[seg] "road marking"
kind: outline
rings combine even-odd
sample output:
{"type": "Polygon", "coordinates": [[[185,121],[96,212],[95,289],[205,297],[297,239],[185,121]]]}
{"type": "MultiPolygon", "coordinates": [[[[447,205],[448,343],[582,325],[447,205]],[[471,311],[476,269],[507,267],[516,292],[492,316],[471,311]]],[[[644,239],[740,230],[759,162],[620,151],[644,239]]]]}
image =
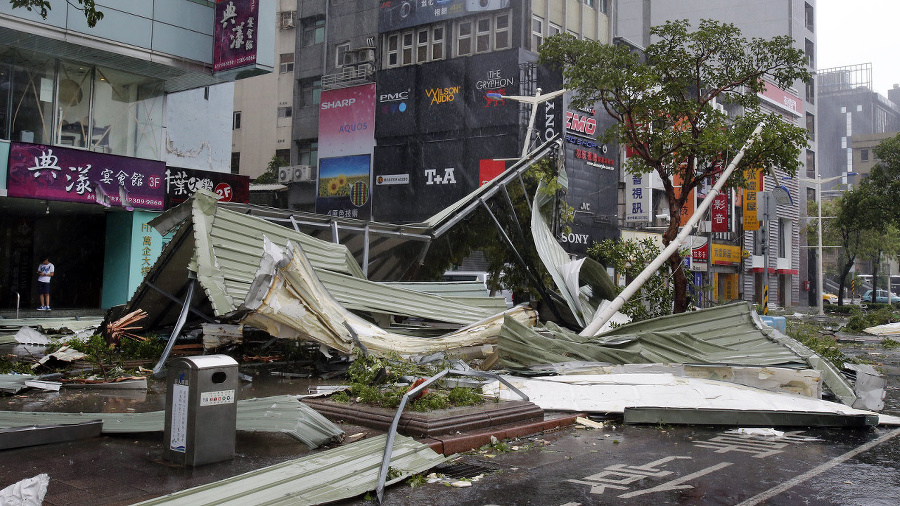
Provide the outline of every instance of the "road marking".
{"type": "Polygon", "coordinates": [[[724,462],[707,468],[690,474],[675,480],[670,481],[648,489],[633,492],[620,495],[617,497],[624,498],[629,498],[650,493],[695,488],[691,485],[683,485],[684,482],[697,478],[731,465],[733,464],[728,462],[724,462]]]}
{"type": "Polygon", "coordinates": [[[737,506],[753,506],[769,499],[795,486],[800,483],[820,474],[844,462],[849,459],[897,436],[900,435],[900,429],[896,429],[874,440],[844,454],[832,460],[814,468],[788,481],[750,498],[742,502],[737,506]]]}

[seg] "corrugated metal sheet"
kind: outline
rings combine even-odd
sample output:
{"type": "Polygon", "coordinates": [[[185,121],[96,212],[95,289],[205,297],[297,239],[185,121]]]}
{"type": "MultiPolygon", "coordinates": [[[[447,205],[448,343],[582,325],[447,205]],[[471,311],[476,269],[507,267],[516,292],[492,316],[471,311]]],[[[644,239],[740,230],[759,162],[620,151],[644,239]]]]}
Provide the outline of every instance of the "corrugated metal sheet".
{"type": "Polygon", "coordinates": [[[506,367],[528,367],[533,365],[578,360],[608,362],[614,364],[637,363],[691,363],[796,367],[803,368],[810,367],[821,372],[826,385],[847,405],[852,405],[856,398],[850,385],[832,365],[798,342],[761,323],[747,303],[736,303],[707,309],[662,317],[624,325],[600,336],[584,337],[550,324],[541,332],[509,322],[505,324],[498,338],[498,347],[502,364],[506,367]]]}
{"type": "Polygon", "coordinates": [[[24,389],[26,381],[37,379],[37,376],[25,375],[21,375],[5,374],[0,376],[0,391],[11,394],[15,394],[24,389]]]}
{"type": "MultiPolygon", "coordinates": [[[[212,483],[138,503],[144,506],[163,504],[169,506],[186,505],[197,506],[204,505],[243,506],[252,504],[285,505],[323,504],[354,497],[375,489],[387,436],[382,435],[376,437],[212,483]]],[[[425,445],[403,436],[397,436],[393,448],[391,467],[400,474],[387,483],[395,483],[415,474],[420,473],[448,460],[425,445]]]]}
{"type": "MultiPolygon", "coordinates": [[[[284,395],[271,397],[241,400],[237,403],[237,430],[249,432],[272,432],[285,433],[313,447],[338,438],[343,434],[342,430],[309,407],[299,402],[297,397],[284,395]]],[[[99,419],[103,421],[103,433],[122,433],[163,432],[165,411],[158,411],[142,413],[67,413],[45,412],[20,412],[0,411],[0,428],[56,424],[82,423],[87,421],[99,419]]]]}

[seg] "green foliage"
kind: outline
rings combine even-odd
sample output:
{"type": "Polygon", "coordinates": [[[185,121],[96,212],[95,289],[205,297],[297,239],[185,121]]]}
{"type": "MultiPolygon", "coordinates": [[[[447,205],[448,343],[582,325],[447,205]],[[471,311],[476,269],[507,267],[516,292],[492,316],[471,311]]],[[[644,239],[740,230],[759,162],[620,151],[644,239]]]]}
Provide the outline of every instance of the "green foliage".
{"type": "MultiPolygon", "coordinates": [[[[96,10],[95,0],[76,0],[81,7],[76,6],[71,0],[66,0],[67,3],[77,9],[83,11],[87,22],[88,26],[93,28],[99,20],[103,19],[104,15],[102,12],[96,10]]],[[[30,11],[37,10],[43,19],[46,19],[51,9],[51,4],[49,0],[9,0],[13,8],[24,8],[30,11]]]]}
{"type": "MultiPolygon", "coordinates": [[[[670,226],[664,234],[664,243],[668,244],[676,237],[682,209],[690,191],[720,174],[723,166],[746,142],[758,123],[763,122],[762,138],[747,150],[727,184],[736,187],[746,187],[743,168],[776,167],[793,176],[801,165],[799,153],[808,144],[807,129],[782,121],[777,115],[764,113],[758,96],[766,87],[763,77],[784,90],[811,78],[803,51],[794,47],[791,37],[779,36],[771,39],[745,38],[736,26],[703,19],[696,31],[690,31],[689,21],[679,20],[652,27],[649,32],[654,43],[644,49],[644,60],[623,45],[609,45],[600,41],[580,40],[566,33],[547,38],[541,47],[540,61],[562,66],[566,89],[574,90],[571,107],[592,107],[598,103],[617,123],[602,136],[602,141],[628,144],[634,154],[627,162],[626,171],[635,174],[655,172],[662,178],[671,217],[670,226]],[[742,116],[732,117],[716,108],[717,103],[742,111],[742,116]],[[677,195],[673,179],[676,175],[682,178],[681,190],[677,195]]],[[[674,312],[682,312],[688,308],[687,279],[681,271],[675,271],[673,278],[675,293],[674,312]]],[[[671,269],[676,269],[682,258],[677,252],[669,259],[671,269]]]]}
{"type": "MultiPolygon", "coordinates": [[[[161,354],[165,344],[161,340],[150,338],[145,341],[136,340],[127,337],[122,339],[120,348],[112,348],[101,334],[96,334],[84,339],[73,339],[64,344],[87,355],[86,360],[100,369],[104,376],[108,379],[112,371],[124,372],[125,361],[132,360],[156,360],[161,354]]],[[[57,344],[53,347],[48,348],[48,351],[56,349],[61,345],[57,344]]]]}
{"type": "Polygon", "coordinates": [[[423,473],[419,473],[410,476],[406,481],[410,488],[415,488],[427,484],[427,476],[423,473]]]}
{"type": "Polygon", "coordinates": [[[267,166],[265,171],[253,181],[253,184],[271,184],[278,183],[279,168],[288,164],[288,161],[284,160],[277,155],[273,155],[267,166]]]}
{"type": "Polygon", "coordinates": [[[900,342],[899,342],[888,337],[885,337],[882,341],[881,345],[885,349],[894,349],[898,347],[900,347],[900,342]]]}
{"type": "MultiPolygon", "coordinates": [[[[649,237],[641,240],[631,239],[621,241],[608,239],[591,245],[588,250],[588,255],[605,266],[614,268],[618,275],[624,275],[627,282],[631,282],[651,262],[658,256],[661,250],[649,237]]],[[[632,297],[621,310],[635,321],[644,320],[672,313],[674,294],[669,265],[665,264],[641,287],[640,297],[632,297]]]]}
{"type": "Polygon", "coordinates": [[[0,356],[0,374],[34,374],[29,363],[18,359],[14,356],[10,355],[0,356]]]}
{"type": "Polygon", "coordinates": [[[791,320],[787,320],[787,334],[800,342],[839,368],[843,367],[844,362],[851,361],[841,350],[835,338],[830,335],[823,334],[820,328],[814,324],[803,322],[798,322],[791,320]]]}
{"type": "Polygon", "coordinates": [[[890,305],[874,304],[869,304],[869,309],[865,311],[859,308],[855,307],[849,320],[844,330],[848,332],[861,332],[865,329],[871,327],[881,325],[898,321],[898,315],[890,305]],[[876,308],[873,309],[874,306],[881,306],[876,308]]]}

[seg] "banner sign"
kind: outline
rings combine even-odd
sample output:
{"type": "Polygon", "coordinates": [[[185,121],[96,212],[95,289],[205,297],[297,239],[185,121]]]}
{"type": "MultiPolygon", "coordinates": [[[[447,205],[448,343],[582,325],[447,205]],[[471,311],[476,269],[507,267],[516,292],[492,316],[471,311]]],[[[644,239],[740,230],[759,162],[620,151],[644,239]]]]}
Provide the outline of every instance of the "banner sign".
{"type": "Polygon", "coordinates": [[[15,197],[89,203],[96,202],[106,206],[119,205],[128,208],[159,210],[164,209],[165,191],[164,178],[165,166],[164,162],[99,153],[76,149],[12,142],[10,150],[8,188],[8,196],[15,197]]]}
{"type": "Polygon", "coordinates": [[[763,189],[763,174],[761,169],[747,169],[745,172],[745,177],[748,181],[747,187],[743,192],[743,229],[746,231],[755,231],[760,229],[760,223],[757,217],[757,199],[756,194],[763,189]]]}
{"type": "Polygon", "coordinates": [[[319,167],[317,184],[316,213],[367,220],[371,218],[372,161],[375,143],[374,137],[375,107],[375,83],[322,92],[319,119],[319,167]]]}
{"type": "Polygon", "coordinates": [[[713,199],[710,209],[711,231],[715,233],[718,232],[729,232],[730,228],[729,209],[730,211],[729,198],[730,189],[725,189],[713,199]]]}
{"type": "Polygon", "coordinates": [[[219,72],[244,67],[255,66],[257,58],[257,29],[259,17],[259,0],[217,0],[215,11],[213,72],[219,72]]]}
{"type": "Polygon", "coordinates": [[[204,189],[215,193],[221,202],[249,203],[249,177],[236,174],[171,167],[166,167],[165,174],[165,209],[172,208],[185,201],[199,189],[204,189]]]}
{"type": "Polygon", "coordinates": [[[712,244],[711,263],[715,265],[739,265],[742,259],[741,254],[741,248],[736,246],[717,244],[712,244]]]}
{"type": "Polygon", "coordinates": [[[381,0],[379,10],[379,32],[382,33],[409,27],[433,23],[464,16],[508,8],[511,0],[381,0]]]}
{"type": "MultiPolygon", "coordinates": [[[[692,189],[686,199],[681,209],[680,218],[680,226],[685,226],[693,214],[695,207],[695,191],[692,189]]],[[[680,198],[682,194],[683,178],[677,173],[672,175],[672,182],[676,199],[680,198]]]]}

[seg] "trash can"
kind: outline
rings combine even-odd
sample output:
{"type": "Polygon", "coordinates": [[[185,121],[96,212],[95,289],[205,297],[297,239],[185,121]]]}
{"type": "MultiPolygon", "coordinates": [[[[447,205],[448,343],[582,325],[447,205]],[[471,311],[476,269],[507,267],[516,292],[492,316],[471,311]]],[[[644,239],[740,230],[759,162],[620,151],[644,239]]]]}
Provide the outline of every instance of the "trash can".
{"type": "Polygon", "coordinates": [[[180,464],[193,466],[233,459],[235,450],[236,416],[237,412],[236,391],[238,384],[238,371],[237,362],[226,354],[178,358],[171,363],[168,372],[164,439],[166,459],[180,464]]]}

